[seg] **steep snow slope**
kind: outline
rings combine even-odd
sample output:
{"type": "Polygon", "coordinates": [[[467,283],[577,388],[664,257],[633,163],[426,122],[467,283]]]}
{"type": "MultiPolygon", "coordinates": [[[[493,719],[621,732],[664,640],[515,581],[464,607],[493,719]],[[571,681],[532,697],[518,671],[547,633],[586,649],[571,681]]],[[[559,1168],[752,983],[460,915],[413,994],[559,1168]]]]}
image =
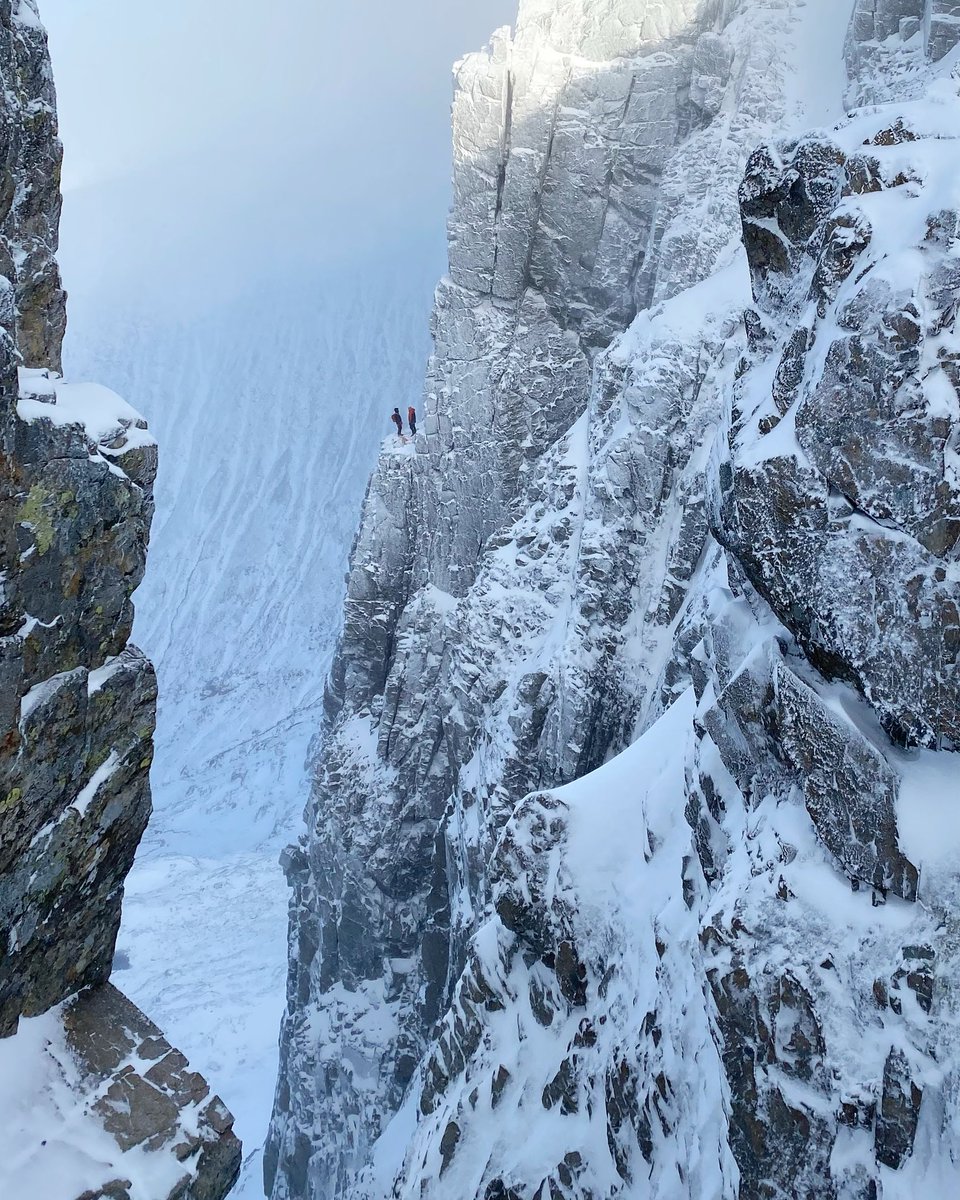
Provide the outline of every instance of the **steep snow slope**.
{"type": "Polygon", "coordinates": [[[413,455],[384,454],[372,480],[354,554],[307,835],[288,860],[292,885],[291,978],[266,1182],[277,1200],[401,1197],[594,1200],[599,1196],[877,1197],[958,1177],[952,1133],[957,1045],[951,993],[953,877],[909,858],[897,836],[904,795],[915,795],[913,744],[956,745],[956,201],[943,179],[956,161],[957,86],[945,31],[960,28],[942,2],[686,3],[528,0],[515,30],[461,64],[454,118],[456,204],[450,225],[450,273],[438,295],[423,435],[413,455]],[[881,94],[895,102],[845,122],[844,109],[881,94]],[[928,92],[929,106],[911,113],[902,98],[928,92]],[[572,806],[559,786],[587,775],[572,806]],[[842,133],[799,136],[841,120],[842,133]],[[631,865],[651,891],[631,892],[631,865]]]}

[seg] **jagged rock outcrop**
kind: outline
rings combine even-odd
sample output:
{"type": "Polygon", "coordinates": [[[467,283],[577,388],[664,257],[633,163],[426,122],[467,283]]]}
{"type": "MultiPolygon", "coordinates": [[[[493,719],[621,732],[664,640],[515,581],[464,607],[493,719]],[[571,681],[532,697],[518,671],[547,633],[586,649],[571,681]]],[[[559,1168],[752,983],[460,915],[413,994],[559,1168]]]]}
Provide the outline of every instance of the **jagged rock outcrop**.
{"type": "MultiPolygon", "coordinates": [[[[0,1055],[15,1055],[19,1023],[68,1003],[61,1016],[79,1060],[96,1056],[96,1040],[123,1039],[118,1022],[154,1041],[159,1033],[108,985],[125,881],[150,813],[149,777],[157,688],[152,666],[129,641],[133,618],[132,593],[143,578],[157,449],[138,414],[102,387],[66,384],[58,375],[66,306],[55,258],[60,205],[55,97],[45,35],[32,0],[6,0],[0,4],[0,351],[0,932],[0,1039],[0,1055]]],[[[101,1058],[95,1081],[78,1080],[73,1102],[97,1128],[101,1105],[110,1107],[104,1127],[115,1134],[117,1164],[102,1164],[114,1198],[145,1194],[131,1183],[122,1186],[122,1152],[145,1141],[138,1131],[164,1108],[164,1125],[150,1130],[150,1150],[180,1162],[162,1194],[217,1198],[229,1191],[240,1160],[228,1113],[214,1100],[189,1141],[184,1141],[202,1081],[192,1076],[190,1100],[170,1082],[163,1104],[133,1087],[137,1080],[118,1048],[115,1064],[101,1058]],[[129,1089],[122,1104],[111,1099],[117,1090],[129,1089]]],[[[44,1170],[58,1171],[58,1130],[51,1129],[49,1143],[17,1147],[25,1161],[0,1165],[0,1190],[12,1195],[22,1186],[43,1189],[44,1170]]]]}
{"type": "Polygon", "coordinates": [[[858,3],[851,26],[833,5],[832,4],[523,2],[515,34],[458,67],[450,278],[439,289],[423,432],[413,446],[386,446],[361,518],[305,842],[286,858],[293,892],[289,992],[266,1184],[275,1200],[405,1197],[580,1200],[608,1195],[889,1198],[958,1178],[955,1021],[944,983],[952,964],[956,870],[922,832],[946,803],[956,730],[956,296],[952,170],[958,102],[938,4],[858,3]],[[837,61],[834,132],[803,133],[795,111],[814,48],[837,61]],[[878,104],[843,120],[843,51],[851,105],[878,104]]]}
{"type": "Polygon", "coordinates": [[[737,443],[723,484],[721,536],[775,612],[802,642],[807,659],[827,678],[843,678],[868,698],[892,738],[906,745],[955,745],[958,732],[958,591],[950,570],[960,533],[960,496],[952,459],[956,434],[950,400],[955,349],[951,336],[960,277],[951,255],[958,231],[956,214],[943,211],[935,181],[910,203],[921,225],[892,236],[884,218],[900,209],[902,190],[924,181],[923,118],[913,131],[899,117],[892,128],[856,128],[853,154],[825,139],[802,142],[785,162],[765,147],[753,157],[743,191],[744,229],[759,304],[752,337],[760,360],[767,363],[766,329],[791,321],[791,337],[780,353],[773,395],[761,395],[754,372],[744,371],[734,395],[737,443]]]}
{"type": "MultiPolygon", "coordinates": [[[[66,325],[66,300],[55,255],[58,247],[61,204],[60,185],[62,150],[57,134],[55,91],[45,48],[45,34],[30,0],[5,0],[0,8],[0,58],[4,65],[4,84],[7,91],[0,124],[0,213],[4,214],[0,231],[0,274],[12,288],[11,299],[17,308],[17,345],[28,365],[60,370],[61,348],[66,325]]],[[[5,306],[1,323],[9,330],[9,313],[5,306]]]]}

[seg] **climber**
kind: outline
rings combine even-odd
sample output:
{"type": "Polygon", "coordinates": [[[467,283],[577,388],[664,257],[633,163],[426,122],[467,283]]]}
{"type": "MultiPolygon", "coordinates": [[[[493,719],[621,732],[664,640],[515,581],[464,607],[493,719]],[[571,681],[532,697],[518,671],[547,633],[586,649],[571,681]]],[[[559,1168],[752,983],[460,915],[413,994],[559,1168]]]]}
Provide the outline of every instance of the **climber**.
{"type": "Polygon", "coordinates": [[[398,407],[395,407],[391,416],[391,419],[394,423],[396,427],[398,437],[403,437],[403,423],[398,407]]]}
{"type": "Polygon", "coordinates": [[[417,429],[416,428],[416,410],[412,405],[408,407],[408,423],[411,435],[416,436],[417,429]]]}

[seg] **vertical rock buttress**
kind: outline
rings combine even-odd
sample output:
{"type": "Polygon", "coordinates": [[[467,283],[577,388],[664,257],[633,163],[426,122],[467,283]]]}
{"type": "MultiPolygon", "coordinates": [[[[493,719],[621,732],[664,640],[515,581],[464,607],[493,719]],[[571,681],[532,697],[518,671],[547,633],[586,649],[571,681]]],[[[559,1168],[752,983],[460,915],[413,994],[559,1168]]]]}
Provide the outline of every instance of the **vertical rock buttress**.
{"type": "MultiPolygon", "coordinates": [[[[158,453],[142,418],[107,390],[67,384],[59,376],[67,304],[57,265],[61,156],[53,80],[45,35],[33,0],[0,0],[0,568],[0,1039],[17,1039],[20,1022],[53,1012],[70,1058],[62,1071],[87,1122],[113,1137],[117,1162],[103,1165],[102,1196],[142,1195],[125,1176],[123,1154],[141,1150],[168,1162],[152,1195],[214,1200],[228,1193],[239,1167],[240,1150],[229,1113],[152,1024],[108,982],[120,919],[123,885],[151,812],[149,777],[157,690],[153,666],[130,641],[133,618],[132,594],[143,577],[158,453]]],[[[57,1133],[51,1129],[50,1146],[21,1147],[40,1179],[57,1133]]]]}
{"type": "Polygon", "coordinates": [[[453,110],[454,204],[449,226],[449,273],[437,290],[421,432],[412,447],[386,447],[370,485],[352,557],[340,648],[327,691],[327,719],[304,841],[285,858],[294,890],[287,1011],[275,1113],[265,1162],[267,1189],[277,1200],[377,1196],[379,1184],[368,1181],[374,1144],[412,1086],[467,960],[469,943],[491,902],[491,854],[518,800],[533,789],[561,785],[588,772],[629,743],[637,720],[656,707],[673,625],[705,546],[704,446],[721,408],[710,363],[739,319],[737,287],[696,299],[703,345],[672,325],[644,328],[646,355],[617,356],[609,345],[635,318],[725,267],[738,221],[737,189],[749,152],[783,110],[783,69],[776,42],[785,14],[751,2],[562,3],[523,0],[514,32],[497,32],[487,50],[457,64],[453,110]],[[649,662],[637,666],[637,642],[649,649],[649,662]]]}

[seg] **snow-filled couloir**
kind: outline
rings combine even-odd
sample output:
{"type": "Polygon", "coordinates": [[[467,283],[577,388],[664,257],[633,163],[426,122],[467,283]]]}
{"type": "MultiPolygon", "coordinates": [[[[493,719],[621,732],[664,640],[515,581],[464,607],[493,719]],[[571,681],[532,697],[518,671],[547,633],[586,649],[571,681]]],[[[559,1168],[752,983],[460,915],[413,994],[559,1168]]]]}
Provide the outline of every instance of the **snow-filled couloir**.
{"type": "MultiPolygon", "coordinates": [[[[199,313],[178,314],[153,282],[138,296],[91,279],[73,263],[77,284],[66,358],[71,375],[107,380],[150,416],[162,449],[149,567],[137,597],[137,637],[157,666],[159,685],[157,751],[152,773],[155,813],[128,883],[115,971],[126,991],[155,1017],[228,1096],[249,1153],[239,1195],[259,1194],[259,1145],[266,1131],[277,1059],[275,1023],[283,1002],[286,895],[277,857],[295,825],[303,794],[304,762],[319,719],[351,529],[390,404],[415,400],[426,330],[427,277],[379,265],[366,281],[341,277],[297,284],[275,277],[199,313]]],[[[70,228],[74,247],[82,221],[76,215],[70,228]]]]}

